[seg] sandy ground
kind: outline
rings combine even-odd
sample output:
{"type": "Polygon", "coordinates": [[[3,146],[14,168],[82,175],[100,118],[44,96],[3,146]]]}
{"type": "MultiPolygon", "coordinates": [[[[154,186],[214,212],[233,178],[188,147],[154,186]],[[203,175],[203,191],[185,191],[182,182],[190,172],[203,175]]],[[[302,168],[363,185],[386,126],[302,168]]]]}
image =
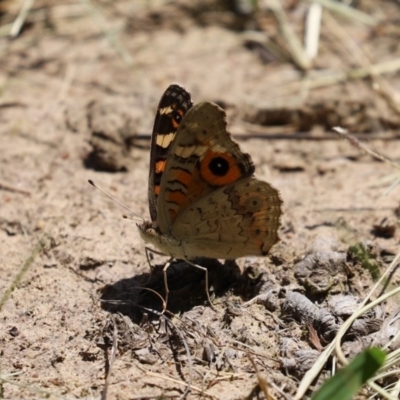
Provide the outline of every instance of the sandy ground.
{"type": "MultiPolygon", "coordinates": [[[[188,1],[151,3],[126,1],[92,3],[37,1],[20,36],[13,40],[1,39],[0,97],[0,292],[13,291],[2,305],[0,317],[2,396],[7,399],[66,398],[99,398],[112,364],[106,399],[180,398],[189,382],[193,384],[188,398],[242,399],[259,397],[255,365],[277,398],[292,397],[300,379],[332,336],[318,323],[314,324],[319,345],[309,339],[310,322],[291,307],[294,292],[318,307],[330,309],[338,325],[347,315],[332,311],[339,296],[352,296],[356,304],[374,283],[374,275],[348,248],[361,245],[380,274],[398,251],[398,188],[385,194],[396,175],[393,167],[370,157],[333,134],[329,127],[340,125],[357,134],[382,154],[398,161],[400,117],[386,95],[400,93],[400,79],[393,73],[384,74],[378,91],[369,78],[316,87],[311,84],[340,71],[364,66],[360,53],[374,64],[389,62],[400,56],[398,25],[389,23],[400,6],[394,1],[378,7],[370,1],[359,1],[360,9],[387,22],[374,29],[330,14],[323,25],[321,52],[307,76],[289,59],[266,60],[270,55],[262,45],[245,35],[258,28],[279,46],[284,43],[272,14],[264,10],[244,16],[225,9],[219,2],[214,8],[188,1]],[[147,186],[150,135],[157,103],[165,88],[174,81],[189,89],[194,101],[216,101],[227,110],[230,131],[255,161],[257,176],[279,188],[285,204],[279,243],[267,258],[245,258],[225,264],[206,260],[215,310],[206,303],[203,273],[179,262],[169,269],[170,313],[160,316],[161,300],[151,292],[138,289],[146,285],[164,295],[161,269],[165,258],[153,260],[159,266],[151,276],[135,221],[121,218],[128,212],[88,184],[89,178],[140,215],[148,219],[147,186]],[[339,41],[335,26],[353,38],[351,44],[339,41]],[[262,293],[264,300],[243,304],[262,293]],[[299,356],[299,350],[307,351],[306,361],[299,356]],[[111,350],[117,341],[116,355],[111,350]]],[[[394,306],[391,302],[370,315],[375,327],[347,337],[349,355],[363,336],[372,338],[394,306]]],[[[286,12],[299,33],[307,2],[294,2],[286,12]]],[[[16,10],[11,6],[3,17],[3,26],[15,19],[16,10]]],[[[399,285],[399,275],[393,275],[392,284],[399,285]]]]}

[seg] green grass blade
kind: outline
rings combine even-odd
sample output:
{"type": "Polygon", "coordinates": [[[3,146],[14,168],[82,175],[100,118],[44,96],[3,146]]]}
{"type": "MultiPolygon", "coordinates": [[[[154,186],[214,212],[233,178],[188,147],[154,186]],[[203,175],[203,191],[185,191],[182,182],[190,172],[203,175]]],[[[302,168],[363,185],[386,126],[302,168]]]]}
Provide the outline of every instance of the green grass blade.
{"type": "Polygon", "coordinates": [[[312,398],[312,400],[351,400],[353,397],[360,389],[376,372],[383,364],[386,357],[386,353],[380,349],[376,348],[371,348],[362,352],[353,359],[349,365],[338,371],[338,373],[323,384],[316,394],[312,398]]]}

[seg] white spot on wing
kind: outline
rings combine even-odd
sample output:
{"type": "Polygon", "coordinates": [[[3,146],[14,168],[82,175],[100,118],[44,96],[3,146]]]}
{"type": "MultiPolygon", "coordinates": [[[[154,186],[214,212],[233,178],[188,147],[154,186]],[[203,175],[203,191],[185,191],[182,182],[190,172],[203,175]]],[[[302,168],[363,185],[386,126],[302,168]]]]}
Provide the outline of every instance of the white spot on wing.
{"type": "Polygon", "coordinates": [[[160,108],[159,111],[160,114],[167,114],[172,112],[173,110],[169,105],[168,107],[160,108]]]}
{"type": "Polygon", "coordinates": [[[163,148],[167,148],[171,143],[174,140],[175,134],[173,131],[172,133],[164,134],[160,135],[162,134],[157,135],[156,140],[156,144],[161,147],[163,148]]]}

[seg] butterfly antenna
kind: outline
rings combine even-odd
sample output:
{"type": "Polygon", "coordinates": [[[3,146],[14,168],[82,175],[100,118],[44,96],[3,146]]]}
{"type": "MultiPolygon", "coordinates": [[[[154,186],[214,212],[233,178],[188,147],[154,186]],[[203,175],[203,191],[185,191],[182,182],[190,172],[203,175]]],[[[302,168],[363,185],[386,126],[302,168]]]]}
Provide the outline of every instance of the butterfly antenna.
{"type": "Polygon", "coordinates": [[[138,218],[139,219],[129,218],[124,215],[124,218],[134,220],[139,220],[142,222],[144,222],[144,218],[140,216],[137,212],[134,211],[130,208],[118,200],[110,194],[105,191],[96,185],[93,180],[89,179],[88,182],[94,187],[105,195],[112,199],[114,201],[121,206],[132,213],[132,214],[138,218]]]}

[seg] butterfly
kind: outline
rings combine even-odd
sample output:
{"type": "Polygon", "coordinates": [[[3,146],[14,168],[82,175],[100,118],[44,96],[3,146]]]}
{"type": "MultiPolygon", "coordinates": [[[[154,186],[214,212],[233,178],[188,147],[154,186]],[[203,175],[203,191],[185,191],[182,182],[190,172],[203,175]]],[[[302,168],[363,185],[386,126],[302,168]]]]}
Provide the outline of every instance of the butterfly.
{"type": "Polygon", "coordinates": [[[190,95],[183,87],[172,83],[162,95],[156,113],[151,143],[148,196],[151,221],[145,221],[138,226],[142,238],[156,248],[161,253],[171,257],[164,269],[164,280],[167,298],[168,294],[166,271],[173,259],[183,260],[206,271],[206,289],[209,302],[207,269],[194,263],[193,260],[198,257],[221,259],[234,259],[245,256],[262,256],[267,254],[271,247],[279,240],[278,233],[282,211],[282,200],[278,191],[268,183],[254,177],[255,167],[249,154],[244,153],[228,132],[225,111],[213,102],[202,102],[193,106],[190,95]]]}

